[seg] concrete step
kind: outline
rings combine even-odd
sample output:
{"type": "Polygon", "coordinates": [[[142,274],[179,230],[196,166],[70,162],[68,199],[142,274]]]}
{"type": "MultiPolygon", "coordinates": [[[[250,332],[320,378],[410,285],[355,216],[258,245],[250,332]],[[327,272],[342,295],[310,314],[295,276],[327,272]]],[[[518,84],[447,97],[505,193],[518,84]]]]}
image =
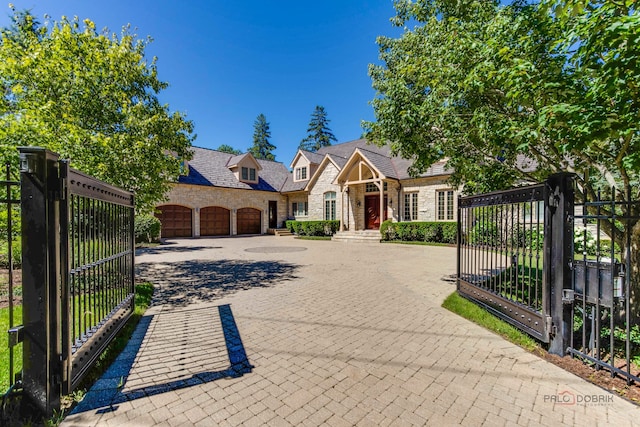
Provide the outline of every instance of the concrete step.
{"type": "Polygon", "coordinates": [[[332,237],[332,241],[337,241],[353,243],[380,243],[381,237],[379,230],[358,230],[356,231],[342,231],[338,232],[332,237]]]}
{"type": "Polygon", "coordinates": [[[280,229],[270,229],[268,230],[268,234],[274,234],[274,235],[279,237],[282,236],[293,236],[293,235],[288,229],[284,228],[280,229]]]}

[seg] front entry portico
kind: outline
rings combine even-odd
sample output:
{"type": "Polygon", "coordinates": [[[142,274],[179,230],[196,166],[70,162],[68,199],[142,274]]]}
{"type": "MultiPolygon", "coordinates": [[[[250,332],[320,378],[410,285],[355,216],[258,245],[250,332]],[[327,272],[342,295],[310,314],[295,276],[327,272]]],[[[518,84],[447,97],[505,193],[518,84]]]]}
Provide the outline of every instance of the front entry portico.
{"type": "Polygon", "coordinates": [[[389,179],[381,170],[386,170],[390,168],[383,164],[377,165],[370,161],[360,150],[356,149],[336,178],[334,183],[339,184],[341,188],[343,204],[341,211],[341,223],[340,230],[361,230],[366,229],[375,230],[379,229],[382,222],[388,219],[388,203],[387,186],[389,179]],[[353,211],[353,216],[348,214],[353,211]],[[350,223],[353,218],[354,224],[350,223]]]}

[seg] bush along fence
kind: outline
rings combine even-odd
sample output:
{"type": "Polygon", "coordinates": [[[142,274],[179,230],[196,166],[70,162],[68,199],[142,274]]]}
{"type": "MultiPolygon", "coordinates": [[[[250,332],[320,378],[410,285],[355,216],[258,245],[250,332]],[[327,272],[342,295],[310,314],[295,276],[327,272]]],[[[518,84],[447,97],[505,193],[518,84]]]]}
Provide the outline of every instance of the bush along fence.
{"type": "MultiPolygon", "coordinates": [[[[17,326],[10,325],[8,340],[11,348],[22,345],[22,371],[13,376],[13,360],[11,360],[11,386],[5,398],[18,392],[49,418],[60,408],[60,396],[72,392],[131,314],[134,306],[134,199],[132,194],[71,169],[68,161],[59,159],[58,155],[42,148],[24,146],[20,151],[20,183],[8,180],[3,185],[14,187],[10,193],[19,193],[22,251],[22,317],[16,320],[17,326]]],[[[0,201],[7,206],[11,218],[16,200],[10,195],[0,201]]]]}
{"type": "Polygon", "coordinates": [[[455,244],[457,240],[457,222],[394,222],[387,220],[381,224],[380,231],[382,240],[387,241],[417,241],[437,243],[455,244]]]}
{"type": "Polygon", "coordinates": [[[333,236],[339,229],[340,221],[336,220],[308,221],[287,220],[285,223],[286,228],[291,232],[299,236],[333,236]]]}
{"type": "Polygon", "coordinates": [[[619,375],[628,381],[640,383],[640,310],[637,297],[640,292],[640,257],[633,250],[640,242],[640,201],[631,201],[631,193],[623,194],[613,188],[588,198],[582,195],[573,174],[557,174],[540,184],[499,192],[460,198],[458,202],[458,292],[548,345],[550,353],[575,356],[598,369],[606,369],[614,376],[619,375]]]}

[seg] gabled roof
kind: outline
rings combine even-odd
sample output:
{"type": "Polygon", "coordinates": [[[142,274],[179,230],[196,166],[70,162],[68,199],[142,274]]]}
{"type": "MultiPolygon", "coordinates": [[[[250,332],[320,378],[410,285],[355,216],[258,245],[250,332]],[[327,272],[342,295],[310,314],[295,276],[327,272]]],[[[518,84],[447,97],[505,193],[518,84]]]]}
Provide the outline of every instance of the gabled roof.
{"type": "MultiPolygon", "coordinates": [[[[293,182],[293,176],[289,176],[282,190],[284,192],[302,191],[309,188],[317,179],[317,175],[322,173],[324,163],[328,158],[337,166],[339,170],[343,170],[345,166],[356,150],[359,150],[360,155],[386,178],[403,180],[412,178],[408,171],[414,161],[391,155],[390,147],[386,145],[381,147],[370,143],[365,139],[359,139],[349,142],[323,147],[316,152],[310,152],[303,150],[299,150],[291,164],[292,168],[300,156],[304,156],[312,163],[316,163],[320,165],[309,181],[293,182]]],[[[427,177],[448,175],[452,172],[446,168],[446,161],[441,161],[434,164],[418,177],[427,177]]]]}
{"type": "MultiPolygon", "coordinates": [[[[405,159],[401,157],[391,155],[391,150],[388,145],[382,146],[371,144],[365,139],[360,139],[349,142],[323,147],[316,152],[316,154],[331,155],[336,160],[340,158],[344,159],[341,169],[356,149],[360,150],[363,156],[370,160],[384,175],[398,179],[411,179],[408,170],[413,162],[411,159],[405,159]],[[382,158],[388,159],[383,161],[382,158]]],[[[424,177],[444,175],[448,175],[452,172],[446,169],[446,162],[442,161],[434,164],[419,177],[424,177]]]]}
{"type": "Polygon", "coordinates": [[[325,156],[317,153],[299,149],[293,159],[289,167],[292,169],[300,157],[304,157],[312,164],[320,164],[325,156]]]}
{"type": "Polygon", "coordinates": [[[319,177],[326,168],[326,166],[330,163],[334,164],[339,171],[343,169],[344,163],[341,165],[337,163],[333,157],[329,155],[325,155],[322,161],[318,167],[316,173],[308,180],[307,184],[304,189],[308,191],[311,189],[319,177]]]}
{"type": "Polygon", "coordinates": [[[192,147],[193,157],[188,163],[189,171],[188,176],[180,176],[178,182],[184,184],[255,190],[280,192],[290,173],[282,163],[272,161],[257,159],[248,153],[237,156],[214,150],[197,147],[192,147]],[[229,165],[236,165],[247,155],[251,156],[260,171],[258,183],[248,183],[239,181],[231,170],[229,165]]]}
{"type": "Polygon", "coordinates": [[[227,163],[227,167],[232,168],[237,167],[244,159],[248,159],[252,161],[260,171],[262,168],[257,159],[250,153],[245,153],[243,154],[237,155],[230,157],[227,163]]]}

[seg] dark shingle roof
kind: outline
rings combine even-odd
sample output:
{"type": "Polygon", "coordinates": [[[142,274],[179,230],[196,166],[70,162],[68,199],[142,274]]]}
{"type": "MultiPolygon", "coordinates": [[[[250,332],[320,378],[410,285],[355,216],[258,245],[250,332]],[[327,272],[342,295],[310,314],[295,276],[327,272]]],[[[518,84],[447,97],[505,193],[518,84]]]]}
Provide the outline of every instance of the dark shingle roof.
{"type": "Polygon", "coordinates": [[[230,160],[235,160],[245,155],[239,156],[234,156],[230,154],[214,150],[197,147],[192,147],[193,157],[189,162],[189,175],[180,177],[178,183],[242,189],[248,189],[277,192],[281,190],[287,178],[290,174],[287,169],[282,163],[265,160],[256,160],[262,169],[258,173],[260,181],[256,184],[251,184],[239,181],[228,167],[230,160]]]}
{"type": "MultiPolygon", "coordinates": [[[[390,178],[403,179],[407,179],[411,178],[408,171],[413,162],[409,159],[405,159],[397,156],[392,157],[390,147],[387,145],[381,147],[374,144],[369,144],[366,139],[359,139],[349,142],[323,147],[316,152],[319,154],[327,154],[331,156],[341,168],[345,165],[348,158],[352,155],[356,148],[360,149],[363,155],[368,159],[386,176],[390,178]]],[[[447,162],[441,161],[433,165],[419,177],[425,177],[445,175],[452,173],[445,168],[447,162]]]]}
{"type": "Polygon", "coordinates": [[[324,158],[324,155],[316,152],[312,152],[304,150],[300,150],[302,153],[311,163],[320,164],[324,158]]]}

